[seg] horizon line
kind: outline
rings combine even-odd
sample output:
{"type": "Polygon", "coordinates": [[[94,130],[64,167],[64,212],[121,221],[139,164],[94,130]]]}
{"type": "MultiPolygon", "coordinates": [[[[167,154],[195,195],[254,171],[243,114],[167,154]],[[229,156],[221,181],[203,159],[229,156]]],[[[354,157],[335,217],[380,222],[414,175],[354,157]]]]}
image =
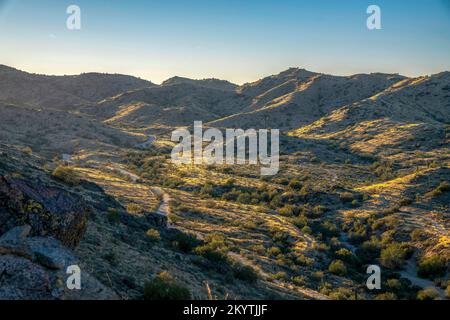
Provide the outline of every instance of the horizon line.
{"type": "Polygon", "coordinates": [[[338,77],[351,77],[359,75],[371,75],[375,74],[394,75],[400,76],[411,79],[428,76],[436,75],[447,72],[450,72],[450,70],[444,70],[434,73],[423,74],[415,76],[402,74],[398,72],[363,72],[348,74],[342,74],[328,73],[317,71],[312,71],[303,67],[289,67],[277,73],[264,76],[263,77],[249,82],[237,83],[227,79],[212,77],[202,78],[188,77],[190,76],[174,75],[158,83],[151,80],[134,74],[111,72],[87,71],[83,71],[73,74],[44,73],[29,71],[13,66],[0,63],[0,67],[4,67],[16,70],[17,71],[39,76],[62,77],[71,77],[80,76],[86,74],[93,74],[114,75],[127,76],[136,78],[145,81],[147,81],[155,85],[160,85],[169,80],[175,78],[180,78],[197,81],[208,80],[213,80],[226,81],[234,85],[241,86],[259,81],[266,78],[278,75],[291,69],[302,70],[320,75],[326,75],[338,77]]]}

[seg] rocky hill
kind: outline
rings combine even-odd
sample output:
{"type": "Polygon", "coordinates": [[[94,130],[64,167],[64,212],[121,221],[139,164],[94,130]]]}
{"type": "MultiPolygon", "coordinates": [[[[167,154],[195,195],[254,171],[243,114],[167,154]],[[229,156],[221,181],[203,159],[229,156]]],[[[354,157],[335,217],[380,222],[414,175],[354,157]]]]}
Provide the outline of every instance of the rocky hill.
{"type": "Polygon", "coordinates": [[[2,66],[0,70],[0,267],[0,299],[154,299],[171,292],[166,298],[227,299],[353,299],[356,294],[363,299],[404,299],[445,298],[450,289],[448,264],[450,260],[449,208],[450,186],[450,72],[408,79],[396,74],[364,74],[349,76],[332,76],[296,68],[241,86],[215,79],[197,80],[175,77],[159,85],[126,76],[91,74],[69,77],[32,75],[2,66]],[[252,165],[176,165],[171,161],[170,131],[180,127],[190,127],[196,119],[215,127],[282,128],[280,140],[280,170],[274,177],[260,177],[260,167],[252,165]],[[86,272],[87,289],[78,293],[64,288],[64,269],[70,264],[77,264],[86,272]],[[382,291],[365,290],[366,266],[378,264],[383,272],[382,291]]]}
{"type": "Polygon", "coordinates": [[[252,96],[252,103],[242,112],[211,122],[212,126],[226,127],[233,126],[247,128],[260,128],[269,126],[273,128],[290,129],[310,123],[338,108],[364,99],[378,93],[405,78],[401,76],[383,74],[357,75],[346,77],[341,77],[318,74],[299,69],[290,69],[278,75],[263,79],[256,83],[245,85],[237,90],[243,94],[252,96]]]}
{"type": "Polygon", "coordinates": [[[89,73],[73,76],[52,76],[32,74],[2,65],[0,65],[0,101],[35,107],[71,110],[77,106],[99,101],[106,98],[131,90],[152,86],[153,84],[150,82],[129,76],[114,74],[89,73]]]}
{"type": "Polygon", "coordinates": [[[174,85],[179,84],[189,84],[203,87],[212,89],[216,89],[226,91],[234,91],[237,89],[238,85],[237,85],[225,80],[215,79],[207,79],[197,80],[181,77],[174,77],[162,82],[162,86],[174,85]]]}
{"type": "Polygon", "coordinates": [[[197,120],[208,121],[238,112],[247,106],[249,99],[230,90],[219,89],[190,82],[181,81],[173,83],[167,83],[161,86],[131,91],[105,100],[82,110],[84,112],[98,119],[114,125],[134,127],[147,127],[157,124],[174,126],[183,125],[190,125],[197,120]]]}

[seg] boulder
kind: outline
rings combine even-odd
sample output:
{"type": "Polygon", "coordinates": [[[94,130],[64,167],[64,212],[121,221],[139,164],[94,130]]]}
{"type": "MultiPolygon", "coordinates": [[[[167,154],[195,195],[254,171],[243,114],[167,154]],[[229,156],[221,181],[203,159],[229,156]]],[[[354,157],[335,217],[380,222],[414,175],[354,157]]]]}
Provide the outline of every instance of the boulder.
{"type": "MultiPolygon", "coordinates": [[[[88,216],[91,210],[89,206],[85,204],[83,198],[58,187],[44,185],[37,182],[9,176],[0,176],[0,234],[4,233],[14,227],[26,224],[31,227],[30,234],[33,236],[46,236],[53,237],[59,240],[66,246],[73,249],[80,241],[86,229],[87,225],[88,216]]],[[[23,230],[17,232],[26,232],[23,230]]]]}
{"type": "Polygon", "coordinates": [[[119,298],[112,290],[105,286],[83,269],[82,264],[69,249],[64,247],[61,242],[53,238],[45,237],[28,237],[19,231],[27,230],[27,227],[17,227],[0,238],[0,300],[19,300],[23,299],[30,300],[114,300],[119,298]],[[70,290],[66,285],[69,275],[66,273],[68,266],[78,265],[81,270],[81,289],[70,290]],[[26,248],[28,255],[23,255],[19,249],[7,251],[3,249],[5,245],[12,246],[21,246],[26,248]]]}

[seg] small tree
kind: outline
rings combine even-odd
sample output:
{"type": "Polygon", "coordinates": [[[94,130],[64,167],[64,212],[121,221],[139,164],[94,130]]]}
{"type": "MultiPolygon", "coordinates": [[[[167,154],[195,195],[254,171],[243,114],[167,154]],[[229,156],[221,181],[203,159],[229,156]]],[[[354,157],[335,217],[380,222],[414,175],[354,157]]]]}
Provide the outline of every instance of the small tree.
{"type": "Polygon", "coordinates": [[[328,270],[328,271],[336,275],[338,275],[343,276],[347,274],[347,269],[343,261],[339,260],[335,260],[329,265],[328,270]]]}
{"type": "Polygon", "coordinates": [[[436,255],[432,255],[432,256],[425,258],[419,263],[418,270],[418,275],[421,277],[426,278],[430,278],[437,277],[445,275],[447,268],[446,262],[444,258],[440,256],[436,255]]]}
{"type": "Polygon", "coordinates": [[[69,167],[59,166],[53,171],[52,176],[53,178],[68,185],[73,186],[80,184],[81,180],[77,173],[71,168],[69,167]]]}
{"type": "Polygon", "coordinates": [[[396,269],[401,268],[409,252],[409,249],[405,244],[395,243],[390,245],[381,251],[380,260],[381,264],[385,267],[391,269],[396,269]]]}
{"type": "Polygon", "coordinates": [[[147,300],[187,300],[191,299],[191,294],[189,289],[177,283],[175,279],[167,272],[161,272],[161,273],[148,282],[144,286],[144,298],[147,300]]]}
{"type": "Polygon", "coordinates": [[[417,295],[417,299],[420,300],[436,300],[438,297],[439,299],[439,294],[436,289],[432,288],[426,288],[426,289],[419,291],[417,295]]]}

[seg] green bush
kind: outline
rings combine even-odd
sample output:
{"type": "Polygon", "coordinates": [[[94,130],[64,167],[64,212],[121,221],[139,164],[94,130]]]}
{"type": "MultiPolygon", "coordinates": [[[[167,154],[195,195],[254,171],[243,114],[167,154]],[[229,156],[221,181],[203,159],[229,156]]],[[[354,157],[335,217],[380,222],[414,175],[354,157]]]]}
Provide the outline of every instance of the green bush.
{"type": "Polygon", "coordinates": [[[279,272],[277,273],[272,275],[272,278],[275,280],[286,280],[287,276],[288,275],[284,272],[279,272]]]}
{"type": "Polygon", "coordinates": [[[71,186],[75,186],[80,184],[81,180],[79,176],[76,172],[76,171],[69,167],[61,166],[59,166],[53,171],[52,176],[54,179],[64,183],[71,186]]]}
{"type": "Polygon", "coordinates": [[[307,280],[305,276],[296,276],[292,278],[292,281],[295,285],[300,286],[304,286],[307,282],[307,280]]]}
{"type": "Polygon", "coordinates": [[[257,273],[252,267],[243,265],[238,263],[234,263],[233,266],[233,271],[234,277],[240,280],[250,283],[255,283],[258,279],[258,275],[257,273]]]}
{"type": "Polygon", "coordinates": [[[429,238],[429,234],[425,231],[421,229],[414,229],[410,234],[411,239],[414,241],[424,241],[428,239],[429,238]]]}
{"type": "Polygon", "coordinates": [[[336,275],[343,276],[347,274],[347,269],[343,261],[339,260],[335,260],[329,265],[328,270],[328,271],[336,275]]]}
{"type": "Polygon", "coordinates": [[[191,299],[191,294],[189,289],[177,283],[173,277],[167,272],[162,272],[150,281],[145,283],[144,288],[144,300],[187,300],[191,299]]]}
{"type": "Polygon", "coordinates": [[[142,206],[138,204],[134,203],[131,203],[126,206],[126,208],[128,213],[135,215],[139,215],[144,213],[144,210],[142,206]]]}
{"type": "Polygon", "coordinates": [[[352,193],[348,192],[344,192],[339,195],[340,196],[340,200],[343,202],[352,202],[354,199],[354,195],[352,193]]]}
{"type": "Polygon", "coordinates": [[[182,233],[180,232],[173,236],[171,240],[172,240],[172,245],[179,250],[185,253],[189,253],[190,252],[198,245],[198,241],[195,237],[188,234],[182,233]]]}
{"type": "Polygon", "coordinates": [[[113,208],[109,208],[106,216],[108,220],[111,224],[116,224],[120,222],[120,215],[119,210],[113,208]]]}
{"type": "Polygon", "coordinates": [[[296,207],[292,205],[285,205],[284,207],[279,209],[278,212],[281,215],[289,217],[292,216],[298,215],[299,209],[296,207]]]}
{"type": "Polygon", "coordinates": [[[336,257],[339,259],[348,263],[355,263],[357,260],[356,256],[349,250],[344,248],[341,248],[335,252],[336,257]]]}
{"type": "Polygon", "coordinates": [[[146,233],[147,238],[148,238],[152,241],[159,241],[161,240],[161,236],[159,231],[155,229],[149,229],[146,233]]]}
{"type": "Polygon", "coordinates": [[[419,291],[417,295],[417,299],[420,300],[435,300],[439,297],[439,293],[433,288],[426,288],[426,289],[419,291]]]}
{"type": "Polygon", "coordinates": [[[397,269],[403,266],[405,260],[410,252],[409,246],[399,243],[393,243],[381,251],[380,258],[381,265],[387,268],[392,269],[397,269]]]}
{"type": "Polygon", "coordinates": [[[399,299],[397,297],[394,293],[390,292],[384,292],[386,293],[379,294],[374,297],[374,300],[395,300],[399,299]]]}
{"type": "Polygon", "coordinates": [[[275,257],[281,254],[281,250],[277,247],[272,247],[267,250],[267,254],[272,257],[275,257]]]}
{"type": "Polygon", "coordinates": [[[330,299],[335,300],[353,300],[354,298],[354,294],[352,290],[348,288],[338,288],[329,293],[329,295],[330,299]]]}
{"type": "Polygon", "coordinates": [[[420,277],[425,278],[432,278],[442,276],[444,276],[447,270],[447,266],[445,258],[442,257],[438,255],[432,255],[432,256],[425,258],[419,263],[418,270],[417,272],[420,277]]]}
{"type": "Polygon", "coordinates": [[[117,254],[116,256],[115,252],[112,251],[108,253],[103,255],[103,259],[107,261],[110,265],[115,266],[118,264],[117,254]]]}
{"type": "Polygon", "coordinates": [[[360,260],[364,263],[373,263],[377,258],[378,260],[381,250],[381,246],[379,242],[376,238],[372,238],[370,241],[366,241],[356,250],[356,254],[360,260]]]}
{"type": "Polygon", "coordinates": [[[312,229],[308,226],[304,226],[301,230],[302,233],[308,234],[312,234],[312,229]]]}
{"type": "Polygon", "coordinates": [[[289,182],[288,187],[293,190],[301,190],[302,186],[301,180],[300,182],[299,180],[294,178],[295,179],[293,179],[289,182]]]}
{"type": "Polygon", "coordinates": [[[212,234],[207,236],[205,240],[205,244],[196,248],[195,249],[195,253],[201,255],[207,259],[213,262],[219,263],[223,263],[228,260],[227,256],[227,252],[229,249],[224,236],[220,234],[212,234]]]}
{"type": "Polygon", "coordinates": [[[302,215],[300,215],[300,216],[292,218],[291,221],[296,227],[301,229],[302,228],[308,225],[308,218],[306,216],[302,215]]]}

